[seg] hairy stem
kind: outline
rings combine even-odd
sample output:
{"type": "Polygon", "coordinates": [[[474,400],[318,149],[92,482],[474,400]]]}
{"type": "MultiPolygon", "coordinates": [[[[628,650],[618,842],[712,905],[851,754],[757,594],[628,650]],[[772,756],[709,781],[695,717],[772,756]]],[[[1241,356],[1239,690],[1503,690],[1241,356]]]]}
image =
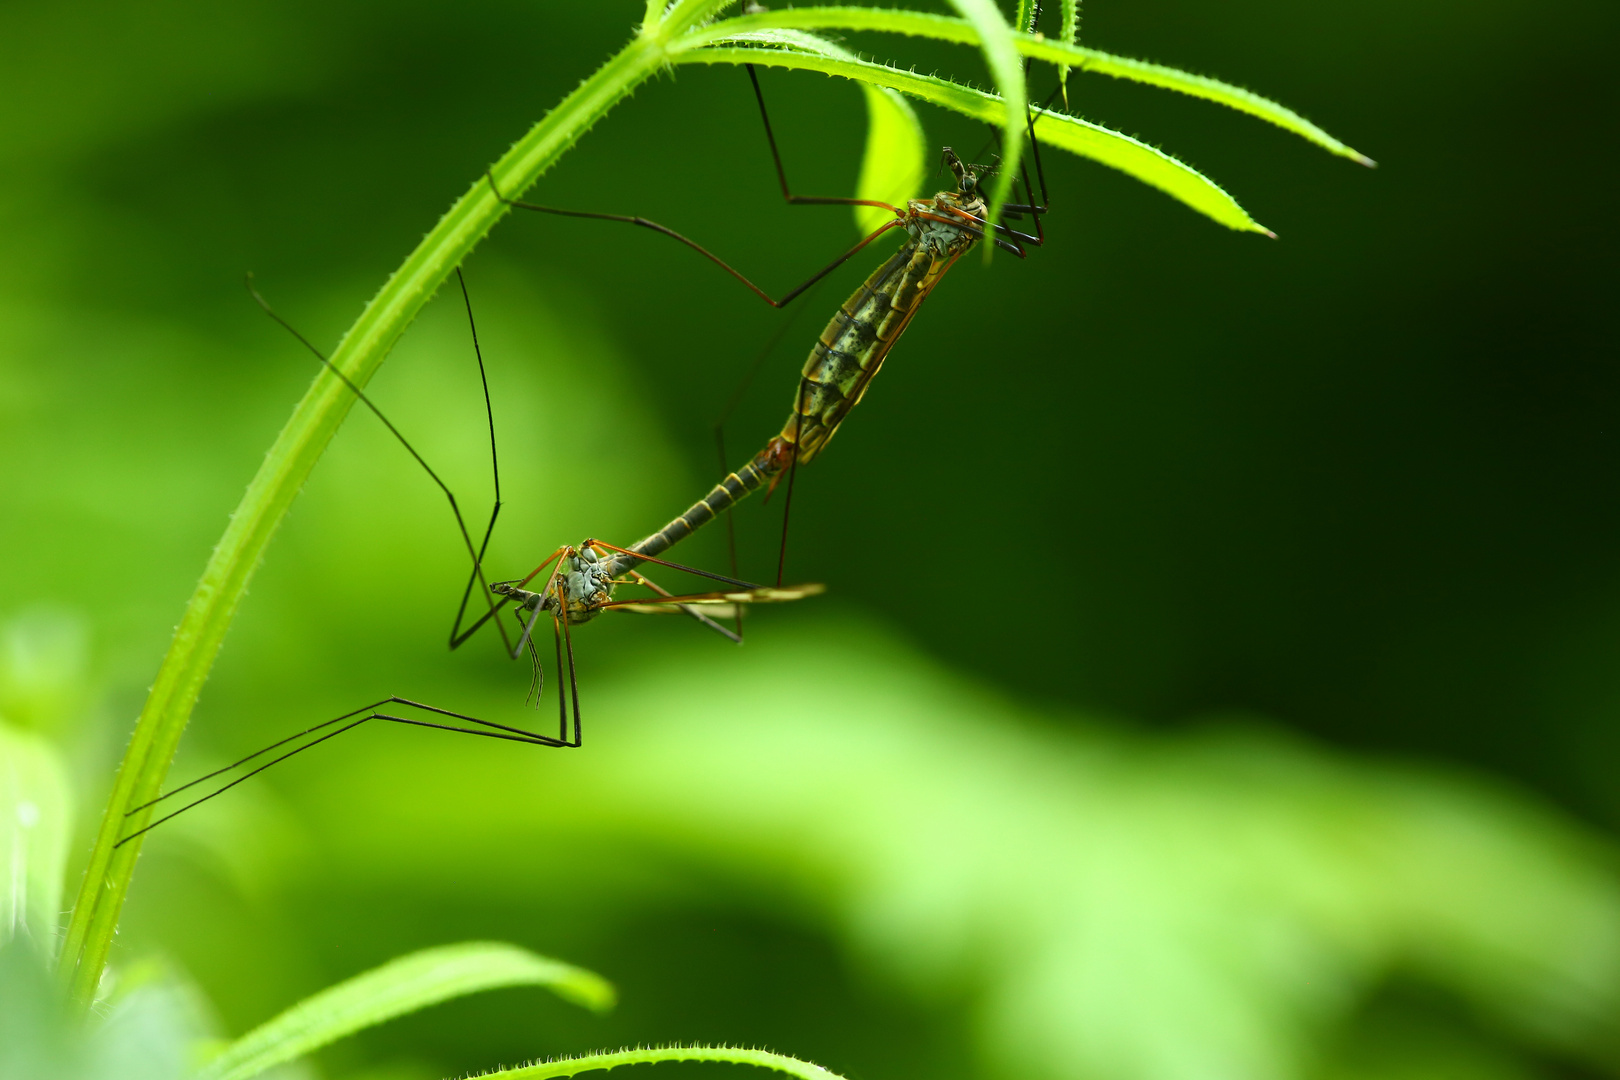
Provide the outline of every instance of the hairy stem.
{"type": "Polygon", "coordinates": [[[629,1049],[565,1058],[482,1074],[477,1080],[550,1080],[554,1078],[574,1076],[584,1072],[611,1069],[627,1065],[673,1062],[719,1062],[748,1065],[785,1073],[803,1080],[843,1080],[837,1074],[812,1063],[761,1050],[719,1046],[666,1046],[629,1049]]]}

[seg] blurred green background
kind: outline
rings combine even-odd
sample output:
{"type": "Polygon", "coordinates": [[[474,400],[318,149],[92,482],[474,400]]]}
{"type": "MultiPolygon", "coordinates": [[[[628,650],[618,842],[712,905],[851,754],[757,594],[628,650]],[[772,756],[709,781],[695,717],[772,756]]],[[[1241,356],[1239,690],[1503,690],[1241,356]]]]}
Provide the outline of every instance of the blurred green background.
{"type": "MultiPolygon", "coordinates": [[[[1499,1077],[1609,1074],[1620,1067],[1620,885],[1613,854],[1620,637],[1615,364],[1614,5],[1597,1],[1323,4],[1138,0],[1086,8],[1086,44],[1222,77],[1283,101],[1382,162],[1370,173],[1219,107],[1080,74],[1070,80],[1075,112],[1160,145],[1216,178],[1281,239],[1233,235],[1124,176],[1049,152],[1050,244],[1027,260],[964,261],[925,308],[834,448],[797,478],[788,577],[828,583],[828,597],[759,615],[740,651],[677,620],[602,619],[578,635],[587,746],[570,754],[367,728],[163,829],[146,844],[115,962],[160,957],[237,1034],[307,993],[406,950],[476,937],[510,940],[603,972],[624,998],[606,1020],[516,989],[450,1005],[322,1054],[318,1076],[425,1078],[626,1042],[725,1040],[807,1056],[850,1077],[1499,1077]]],[[[641,4],[159,3],[0,6],[0,713],[57,741],[78,794],[71,892],[116,759],[186,598],[231,509],[315,367],[241,290],[244,270],[303,333],[328,345],[469,180],[627,37],[641,4]]],[[[466,266],[496,400],[507,507],[492,563],[506,577],[584,535],[632,541],[683,508],[716,477],[711,423],[785,319],[679,247],[636,229],[523,215],[504,221],[466,266]]],[[[486,642],[451,657],[441,647],[464,567],[443,500],[368,415],[353,414],[271,548],[204,695],[173,775],[180,780],[296,729],[392,692],[511,722],[549,722],[522,709],[527,673],[486,642]]],[[[846,210],[782,207],[743,73],[691,68],[653,82],[608,117],[530,195],[541,202],[648,216],[691,234],[776,292],[804,278],[855,235],[846,210]]],[[[480,401],[459,303],[441,296],[373,382],[376,399],[475,508],[489,497],[480,401]]],[[[802,193],[847,192],[865,134],[859,89],[833,79],[764,73],[790,177],[802,193]]],[[[809,338],[866,267],[860,259],[805,304],[726,428],[733,466],[777,429],[809,338]]],[[[982,82],[972,51],[858,36],[851,47],[982,82]]],[[[738,513],[744,576],[772,576],[779,503],[738,513]]],[[[919,104],[931,140],[978,150],[983,130],[919,104]]],[[[716,529],[678,557],[722,570],[725,537],[716,529]]]]}

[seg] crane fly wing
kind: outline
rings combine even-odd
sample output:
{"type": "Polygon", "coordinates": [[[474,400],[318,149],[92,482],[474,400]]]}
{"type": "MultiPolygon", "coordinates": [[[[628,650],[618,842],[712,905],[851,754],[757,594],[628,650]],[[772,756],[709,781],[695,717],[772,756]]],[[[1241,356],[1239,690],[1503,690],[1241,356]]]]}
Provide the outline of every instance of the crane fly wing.
{"type": "MultiPolygon", "coordinates": [[[[640,614],[698,614],[696,612],[676,604],[665,602],[651,602],[625,601],[612,604],[612,610],[640,614]]],[[[734,619],[740,615],[741,605],[725,603],[705,603],[703,614],[713,619],[734,619]]]]}
{"type": "Polygon", "coordinates": [[[793,601],[821,594],[826,590],[824,585],[816,583],[787,587],[763,587],[750,590],[739,590],[672,596],[655,601],[639,600],[609,601],[602,607],[648,613],[659,613],[676,610],[682,605],[734,605],[750,603],[768,603],[793,601]]]}

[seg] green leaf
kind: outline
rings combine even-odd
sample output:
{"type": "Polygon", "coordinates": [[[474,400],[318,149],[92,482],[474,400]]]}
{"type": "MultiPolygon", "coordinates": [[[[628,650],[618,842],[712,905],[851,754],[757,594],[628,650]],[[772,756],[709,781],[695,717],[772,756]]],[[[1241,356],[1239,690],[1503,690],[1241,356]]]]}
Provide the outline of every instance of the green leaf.
{"type": "Polygon", "coordinates": [[[564,999],[599,1012],[611,1007],[616,996],[611,985],[594,973],[505,944],[474,942],[425,950],[404,956],[313,995],[237,1040],[199,1073],[199,1080],[244,1080],[279,1064],[286,1063],[358,1031],[447,1000],[490,989],[525,985],[546,987],[564,999]]]}
{"type": "MultiPolygon", "coordinates": [[[[1252,92],[1215,79],[1054,40],[1023,34],[1010,34],[1011,46],[1028,57],[1082,70],[1160,87],[1227,106],[1279,126],[1337,155],[1371,166],[1374,162],[1288,108],[1252,92]]],[[[739,17],[706,28],[694,42],[716,40],[754,30],[772,28],[868,30],[897,33],[977,46],[980,33],[966,20],[928,13],[887,9],[830,6],[786,9],[739,17]]]]}
{"type": "MultiPolygon", "coordinates": [[[[927,153],[925,136],[920,121],[904,96],[893,90],[862,83],[868,114],[868,133],[856,194],[857,198],[880,201],[900,206],[916,194],[926,172],[927,153]]],[[[854,212],[856,225],[863,235],[871,232],[893,217],[879,207],[856,206],[854,212]]]]}
{"type": "MultiPolygon", "coordinates": [[[[980,49],[1000,95],[1001,117],[988,120],[1002,128],[1001,163],[995,175],[988,199],[987,218],[991,223],[1000,221],[1002,207],[1007,201],[1021,159],[1027,102],[1024,72],[1013,43],[1014,34],[993,0],[951,0],[951,4],[977,32],[980,49]]],[[[987,259],[995,246],[986,242],[985,252],[987,259]]]]}
{"type": "Polygon", "coordinates": [[[631,1049],[566,1058],[493,1071],[478,1076],[508,1080],[543,1080],[554,1077],[567,1077],[594,1070],[606,1070],[625,1065],[673,1062],[719,1062],[750,1065],[786,1073],[804,1080],[843,1080],[839,1075],[812,1063],[767,1051],[719,1046],[669,1046],[631,1049]]]}
{"type": "MultiPolygon", "coordinates": [[[[1195,170],[1172,157],[1120,133],[1061,113],[1036,109],[1037,136],[1046,143],[1113,167],[1157,188],[1230,229],[1273,235],[1254,221],[1227,192],[1195,170]]],[[[670,52],[673,62],[722,63],[788,67],[822,72],[893,89],[990,123],[998,123],[1003,115],[1003,102],[995,96],[945,80],[859,60],[842,60],[784,47],[771,48],[711,46],[670,52]]],[[[731,35],[732,40],[781,45],[780,31],[758,31],[731,35]]]]}
{"type": "Polygon", "coordinates": [[[71,821],[71,802],[66,772],[54,747],[44,739],[0,722],[0,946],[18,934],[32,939],[38,953],[50,955],[57,929],[71,821]]]}

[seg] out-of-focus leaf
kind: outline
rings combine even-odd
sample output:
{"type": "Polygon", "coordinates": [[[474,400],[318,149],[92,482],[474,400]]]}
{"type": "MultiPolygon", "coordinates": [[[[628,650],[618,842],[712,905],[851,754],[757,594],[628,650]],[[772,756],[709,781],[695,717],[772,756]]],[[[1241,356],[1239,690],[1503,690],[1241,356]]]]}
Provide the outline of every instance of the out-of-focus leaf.
{"type": "Polygon", "coordinates": [[[79,710],[87,686],[88,634],[86,620],[79,611],[62,606],[48,605],[27,609],[0,625],[0,717],[21,728],[37,731],[54,731],[79,710]]]}
{"type": "MultiPolygon", "coordinates": [[[[902,95],[890,89],[862,84],[868,110],[868,135],[855,197],[903,206],[906,200],[915,195],[926,170],[927,153],[924,132],[914,111],[902,95]]],[[[881,208],[856,206],[854,215],[857,228],[864,236],[893,217],[881,208]]]]}
{"type": "Polygon", "coordinates": [[[31,938],[42,954],[54,949],[61,901],[71,815],[71,799],[65,770],[54,747],[42,738],[0,722],[0,944],[19,934],[31,938]]]}
{"type": "Polygon", "coordinates": [[[88,1067],[84,1080],[194,1080],[198,1047],[210,1045],[214,1033],[211,1012],[194,986],[161,959],[151,959],[118,971],[109,1000],[102,1002],[87,1034],[85,1046],[88,1067]]]}
{"type": "MultiPolygon", "coordinates": [[[[852,624],[795,632],[782,623],[751,641],[748,665],[675,649],[595,691],[593,713],[604,732],[586,760],[464,753],[477,784],[455,782],[446,749],[414,745],[359,775],[351,766],[304,795],[315,815],[337,821],[341,806],[386,803],[396,812],[380,821],[346,820],[325,859],[367,881],[405,883],[432,872],[476,878],[492,865],[514,874],[510,852],[544,844],[545,855],[502,887],[539,893],[592,876],[579,867],[688,865],[778,909],[810,913],[876,971],[930,1002],[970,1002],[979,1055],[1008,1076],[1121,1080],[1306,1077],[1323,1064],[1328,1033],[1355,1021],[1381,985],[1403,980],[1490,1020],[1470,1039],[1485,1052],[1553,1046],[1566,1055],[1597,1054],[1620,1005],[1620,885],[1609,850],[1570,822],[1505,791],[1427,771],[1345,761],[1263,730],[1227,725],[1197,737],[1135,737],[1028,711],[852,624]],[[399,799],[399,771],[442,784],[399,799]]],[[[636,905],[637,892],[609,890],[583,903],[636,905]]]]}
{"type": "Polygon", "coordinates": [[[82,1049],[60,991],[47,973],[45,960],[36,943],[19,937],[0,944],[0,1078],[23,1080],[78,1076],[83,1063],[82,1049]]]}
{"type": "Polygon", "coordinates": [[[543,986],[569,1001],[600,1012],[612,1006],[615,996],[612,986],[594,973],[505,944],[475,942],[424,950],[397,959],[313,995],[240,1038],[201,1071],[202,1080],[242,1080],[306,1054],[356,1032],[443,1001],[491,989],[518,986],[543,986]]]}
{"type": "Polygon", "coordinates": [[[555,1077],[567,1077],[594,1070],[607,1070],[626,1065],[677,1062],[717,1062],[749,1065],[789,1074],[804,1080],[842,1080],[837,1074],[815,1064],[790,1057],[761,1050],[718,1046],[698,1046],[694,1045],[629,1049],[559,1059],[485,1073],[480,1076],[510,1080],[544,1080],[555,1077]]]}
{"type": "MultiPolygon", "coordinates": [[[[950,0],[951,6],[978,31],[980,49],[1000,97],[1000,115],[993,123],[1001,129],[1001,160],[987,195],[988,221],[997,222],[1001,219],[1001,208],[1007,201],[1022,155],[1027,99],[1023,67],[1011,40],[1014,36],[994,0],[950,0]]],[[[984,247],[987,259],[995,247],[987,243],[984,247]]]]}
{"type": "Polygon", "coordinates": [[[88,1017],[71,1010],[62,986],[50,977],[45,961],[32,942],[18,937],[0,948],[0,1077],[4,1080],[193,1080],[193,1049],[209,1032],[208,1011],[193,988],[162,962],[140,962],[119,972],[111,993],[88,1017]]]}

